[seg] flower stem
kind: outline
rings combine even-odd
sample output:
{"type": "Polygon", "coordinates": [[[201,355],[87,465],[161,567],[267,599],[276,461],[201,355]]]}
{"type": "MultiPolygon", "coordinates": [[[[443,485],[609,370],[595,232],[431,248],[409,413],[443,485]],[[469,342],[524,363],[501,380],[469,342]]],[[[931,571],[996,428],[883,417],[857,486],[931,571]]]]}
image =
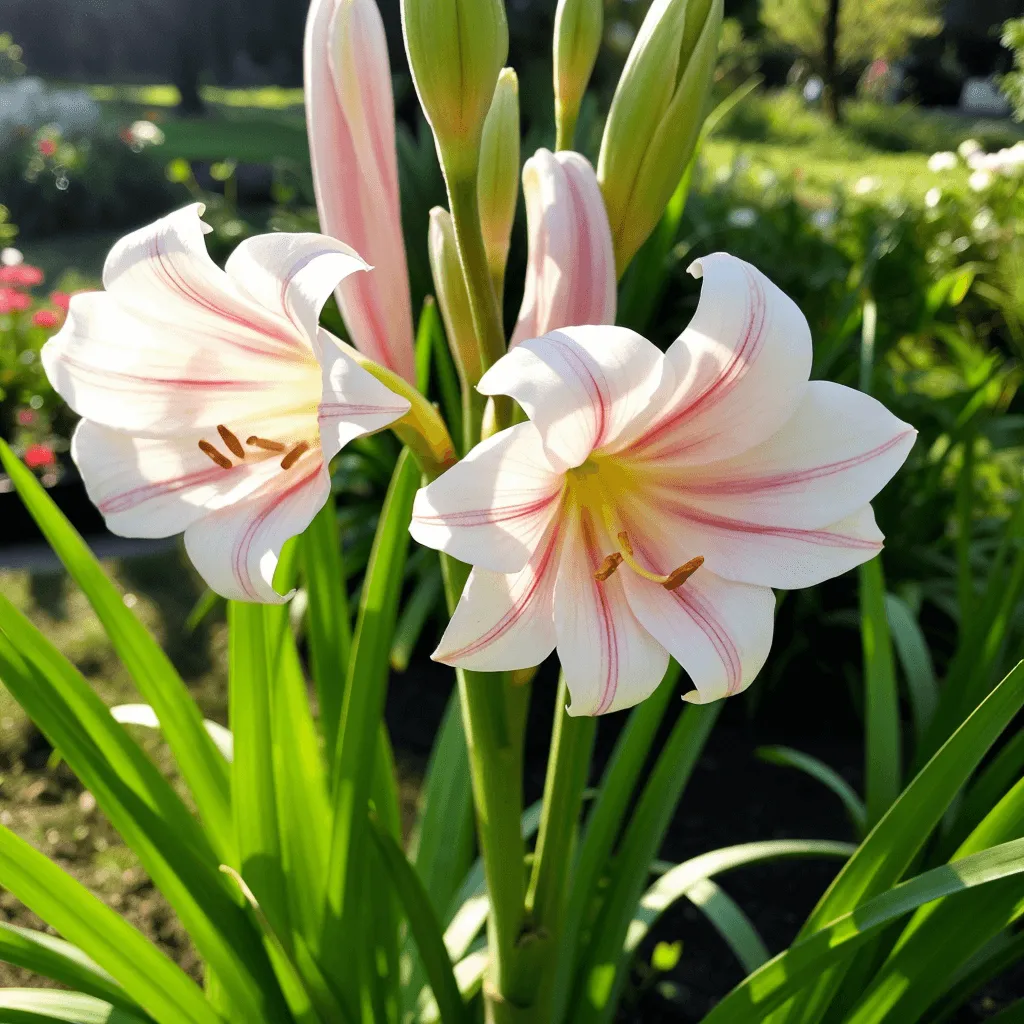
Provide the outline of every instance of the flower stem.
{"type": "MultiPolygon", "coordinates": [[[[525,846],[521,830],[523,759],[523,743],[529,687],[509,685],[507,674],[481,673],[457,669],[457,675],[471,771],[478,835],[491,909],[488,921],[488,941],[491,959],[487,984],[488,1022],[507,1024],[523,1019],[523,1013],[532,1006],[536,993],[538,944],[522,941],[526,930],[526,891],[525,846]]],[[[454,610],[468,576],[468,566],[442,554],[441,559],[449,610],[454,610]]]]}
{"type": "Polygon", "coordinates": [[[556,102],[556,151],[571,150],[573,146],[578,114],[578,105],[571,109],[560,102],[556,102]]]}

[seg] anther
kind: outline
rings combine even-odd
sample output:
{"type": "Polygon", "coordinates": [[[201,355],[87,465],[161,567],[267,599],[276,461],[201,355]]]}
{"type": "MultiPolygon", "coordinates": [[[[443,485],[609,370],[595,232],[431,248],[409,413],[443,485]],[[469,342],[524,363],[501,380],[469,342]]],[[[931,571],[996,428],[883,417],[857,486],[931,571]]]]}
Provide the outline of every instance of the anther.
{"type": "Polygon", "coordinates": [[[256,447],[269,452],[282,452],[286,451],[287,446],[279,442],[262,438],[254,435],[248,437],[246,443],[251,446],[256,447]]]}
{"type": "Polygon", "coordinates": [[[613,552],[606,557],[597,571],[593,575],[595,580],[599,582],[604,582],[612,575],[623,561],[623,556],[618,552],[613,552]]]}
{"type": "Polygon", "coordinates": [[[704,556],[696,556],[674,570],[668,576],[662,585],[665,589],[670,591],[674,590],[683,584],[704,562],[704,556]]]}
{"type": "Polygon", "coordinates": [[[302,441],[293,447],[285,456],[281,462],[281,468],[286,471],[293,466],[298,460],[310,447],[308,442],[302,441]]]}
{"type": "Polygon", "coordinates": [[[224,425],[222,424],[216,428],[221,438],[227,447],[238,459],[245,459],[245,452],[243,447],[237,436],[224,425]]]}
{"type": "Polygon", "coordinates": [[[229,459],[220,452],[211,444],[204,440],[199,440],[198,445],[199,449],[213,461],[216,465],[225,470],[230,469],[234,466],[229,459]]]}

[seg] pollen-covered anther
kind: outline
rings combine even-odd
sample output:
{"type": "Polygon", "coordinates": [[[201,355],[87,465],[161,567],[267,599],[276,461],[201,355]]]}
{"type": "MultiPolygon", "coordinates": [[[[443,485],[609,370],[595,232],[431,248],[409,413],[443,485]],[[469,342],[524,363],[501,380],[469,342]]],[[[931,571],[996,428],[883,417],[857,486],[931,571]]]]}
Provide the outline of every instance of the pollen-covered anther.
{"type": "Polygon", "coordinates": [[[288,448],[285,444],[275,441],[259,437],[255,435],[252,435],[247,438],[246,443],[251,446],[267,451],[275,453],[285,452],[288,448]]]}
{"type": "Polygon", "coordinates": [[[662,584],[665,589],[670,591],[674,590],[683,584],[699,568],[704,564],[704,556],[696,556],[677,568],[671,573],[668,576],[662,584]]]}
{"type": "Polygon", "coordinates": [[[221,438],[228,450],[238,458],[245,459],[245,451],[238,437],[225,425],[219,424],[216,428],[221,438]]]}
{"type": "Polygon", "coordinates": [[[310,447],[309,442],[303,441],[295,445],[284,457],[281,461],[281,468],[284,470],[289,470],[310,447]]]}
{"type": "Polygon", "coordinates": [[[199,449],[213,461],[219,467],[226,470],[233,468],[233,463],[210,443],[205,440],[199,440],[198,445],[199,449]]]}
{"type": "Polygon", "coordinates": [[[597,571],[594,572],[593,576],[596,581],[602,582],[608,579],[616,570],[623,560],[622,554],[618,552],[613,552],[604,559],[597,571]]]}

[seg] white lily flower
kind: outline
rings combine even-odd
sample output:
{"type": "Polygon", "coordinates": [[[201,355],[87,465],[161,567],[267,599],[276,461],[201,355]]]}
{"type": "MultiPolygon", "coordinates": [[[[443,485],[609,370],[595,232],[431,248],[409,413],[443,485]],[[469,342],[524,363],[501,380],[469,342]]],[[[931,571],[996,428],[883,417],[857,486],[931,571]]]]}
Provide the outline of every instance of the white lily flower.
{"type": "Polygon", "coordinates": [[[329,461],[350,439],[386,426],[406,412],[409,406],[341,351],[332,335],[317,326],[320,308],[341,279],[369,267],[342,242],[316,234],[268,234],[242,241],[221,271],[209,257],[203,238],[202,206],[197,204],[174,213],[119,240],[104,263],[104,291],[74,295],[63,328],[42,348],[43,367],[56,390],[82,418],[72,441],[72,454],[90,496],[113,533],[135,537],[162,537],[184,532],[187,552],[210,588],[227,597],[245,601],[282,602],[271,583],[282,543],[306,528],[330,492],[329,461]]]}
{"type": "Polygon", "coordinates": [[[689,268],[705,282],[693,321],[665,354],[635,332],[612,326],[573,327],[523,342],[495,364],[480,381],[481,392],[515,397],[530,419],[482,442],[464,460],[417,494],[411,530],[416,539],[475,566],[434,659],[476,670],[514,670],[539,664],[556,646],[572,697],[570,714],[599,714],[631,706],[649,695],[661,680],[670,654],[684,666],[696,687],[685,699],[700,703],[737,693],[749,685],[767,658],[773,633],[774,588],[808,587],[871,559],[883,545],[869,502],[897,470],[914,442],[915,431],[863,393],[830,382],[810,381],[811,339],[806,321],[794,303],[756,269],[726,254],[714,254],[689,268]]]}

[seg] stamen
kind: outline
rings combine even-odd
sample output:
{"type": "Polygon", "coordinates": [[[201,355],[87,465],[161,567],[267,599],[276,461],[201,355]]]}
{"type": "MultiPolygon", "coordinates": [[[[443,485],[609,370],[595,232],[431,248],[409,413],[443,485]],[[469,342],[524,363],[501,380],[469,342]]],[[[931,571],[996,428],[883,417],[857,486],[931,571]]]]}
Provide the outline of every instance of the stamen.
{"type": "Polygon", "coordinates": [[[623,560],[622,554],[618,552],[613,552],[606,557],[597,571],[593,575],[595,580],[602,582],[608,579],[616,570],[623,560]]]}
{"type": "Polygon", "coordinates": [[[683,584],[704,562],[704,556],[696,556],[674,570],[661,585],[666,589],[670,591],[674,590],[683,584]]]}
{"type": "Polygon", "coordinates": [[[286,470],[292,467],[305,452],[309,450],[309,443],[304,440],[293,447],[281,461],[281,469],[286,470]]]}
{"type": "Polygon", "coordinates": [[[251,446],[256,447],[271,452],[286,452],[287,446],[279,442],[262,438],[253,435],[248,437],[246,443],[251,446]]]}
{"type": "Polygon", "coordinates": [[[245,451],[236,435],[222,424],[216,428],[221,438],[227,447],[238,459],[245,459],[245,451]]]}
{"type": "Polygon", "coordinates": [[[204,440],[199,440],[198,445],[199,449],[205,454],[219,467],[226,470],[233,468],[232,462],[211,444],[204,440]]]}

